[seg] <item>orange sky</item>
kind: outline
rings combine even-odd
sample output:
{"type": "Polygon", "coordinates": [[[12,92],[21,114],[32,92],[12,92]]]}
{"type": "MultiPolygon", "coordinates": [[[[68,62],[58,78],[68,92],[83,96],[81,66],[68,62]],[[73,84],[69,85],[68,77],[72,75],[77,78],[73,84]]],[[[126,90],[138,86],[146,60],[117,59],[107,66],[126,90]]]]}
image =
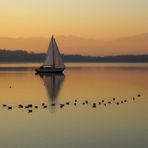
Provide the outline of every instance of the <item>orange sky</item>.
{"type": "MultiPolygon", "coordinates": [[[[27,38],[32,37],[44,37],[49,38],[53,33],[57,36],[64,35],[72,35],[79,36],[86,39],[91,38],[98,40],[113,40],[117,38],[130,36],[134,35],[148,32],[148,0],[90,0],[53,0],[4,0],[0,0],[0,18],[1,22],[0,27],[0,37],[10,37],[12,38],[23,37],[27,38]]],[[[7,46],[5,47],[0,44],[0,48],[7,48],[7,46]]],[[[31,49],[35,51],[37,49],[31,49]]],[[[22,46],[19,47],[22,48],[22,46]]]]}

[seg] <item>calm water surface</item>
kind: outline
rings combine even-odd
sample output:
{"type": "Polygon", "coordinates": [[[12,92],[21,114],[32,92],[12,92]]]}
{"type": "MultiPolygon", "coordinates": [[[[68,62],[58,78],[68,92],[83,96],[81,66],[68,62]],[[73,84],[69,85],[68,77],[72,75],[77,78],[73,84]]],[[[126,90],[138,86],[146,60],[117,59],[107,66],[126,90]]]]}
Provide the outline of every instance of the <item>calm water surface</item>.
{"type": "Polygon", "coordinates": [[[43,76],[35,75],[34,68],[39,66],[40,64],[24,63],[18,64],[0,63],[0,115],[1,119],[0,134],[0,147],[5,148],[47,148],[51,147],[56,148],[118,148],[148,148],[148,68],[148,64],[90,64],[78,63],[76,64],[68,63],[64,75],[52,76],[43,76]],[[33,108],[33,112],[28,114],[28,109],[18,108],[19,103],[23,105],[32,104],[38,106],[38,109],[33,108]],[[8,110],[8,107],[3,107],[2,104],[7,104],[7,106],[12,106],[12,110],[8,110]],[[46,104],[48,108],[43,108],[42,103],[46,104]],[[64,108],[60,108],[60,104],[64,104],[64,108]],[[93,108],[94,103],[96,103],[96,108],[93,108]],[[68,101],[71,105],[65,105],[68,101]],[[136,96],[141,93],[140,97],[136,96]],[[98,105],[100,101],[102,105],[98,105]],[[55,103],[55,107],[51,105],[55,103]],[[88,104],[85,103],[87,99],[88,104]],[[115,101],[112,100],[116,97],[115,101]]]}

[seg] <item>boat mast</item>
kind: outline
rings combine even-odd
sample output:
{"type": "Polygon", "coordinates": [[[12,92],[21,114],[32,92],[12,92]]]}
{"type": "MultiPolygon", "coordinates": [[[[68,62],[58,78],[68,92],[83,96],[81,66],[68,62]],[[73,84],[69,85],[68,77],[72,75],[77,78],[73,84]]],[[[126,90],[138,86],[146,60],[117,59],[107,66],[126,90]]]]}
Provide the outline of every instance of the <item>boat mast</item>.
{"type": "Polygon", "coordinates": [[[53,53],[52,51],[53,61],[53,68],[55,68],[55,60],[54,51],[53,40],[54,42],[54,37],[52,35],[52,47],[53,53]]]}

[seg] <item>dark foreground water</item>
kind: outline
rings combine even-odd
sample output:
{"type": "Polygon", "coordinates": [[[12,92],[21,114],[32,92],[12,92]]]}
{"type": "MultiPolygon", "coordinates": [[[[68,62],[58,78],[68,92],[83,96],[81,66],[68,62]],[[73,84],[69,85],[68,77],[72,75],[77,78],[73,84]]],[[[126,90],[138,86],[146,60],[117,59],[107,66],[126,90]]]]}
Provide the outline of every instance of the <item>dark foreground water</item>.
{"type": "Polygon", "coordinates": [[[0,147],[3,148],[72,148],[148,148],[148,64],[67,64],[67,68],[64,73],[64,75],[52,76],[41,76],[35,75],[33,69],[39,65],[30,63],[28,64],[0,64],[0,134],[0,147]],[[31,107],[27,107],[29,103],[31,107]]]}

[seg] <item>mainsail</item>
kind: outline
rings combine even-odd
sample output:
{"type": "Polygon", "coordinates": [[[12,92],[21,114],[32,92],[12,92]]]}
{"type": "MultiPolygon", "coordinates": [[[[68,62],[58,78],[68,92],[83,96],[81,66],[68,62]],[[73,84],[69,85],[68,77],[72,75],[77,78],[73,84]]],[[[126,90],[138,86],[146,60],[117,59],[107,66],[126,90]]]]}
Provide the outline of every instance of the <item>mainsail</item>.
{"type": "Polygon", "coordinates": [[[54,37],[52,36],[48,49],[45,59],[43,66],[50,66],[54,68],[65,68],[65,66],[60,53],[56,42],[54,37]]]}

